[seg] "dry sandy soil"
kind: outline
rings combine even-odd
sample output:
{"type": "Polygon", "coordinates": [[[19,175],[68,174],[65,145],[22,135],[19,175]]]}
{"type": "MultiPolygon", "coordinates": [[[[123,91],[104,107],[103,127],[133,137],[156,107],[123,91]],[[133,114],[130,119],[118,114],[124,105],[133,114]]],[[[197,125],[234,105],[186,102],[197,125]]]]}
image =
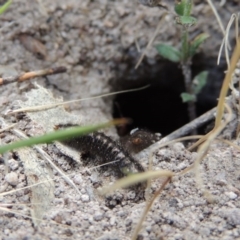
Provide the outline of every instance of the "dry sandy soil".
{"type": "MultiPolygon", "coordinates": [[[[68,72],[18,84],[14,83],[0,87],[1,129],[16,123],[13,129],[1,133],[1,144],[9,143],[21,138],[23,133],[27,136],[33,136],[52,131],[55,125],[64,123],[81,124],[98,123],[111,119],[112,98],[91,100],[67,105],[67,110],[61,107],[43,111],[12,115],[5,115],[10,110],[25,106],[57,102],[87,97],[111,91],[114,80],[122,79],[122,75],[128,67],[126,52],[136,61],[140,54],[137,50],[136,45],[143,49],[150,39],[165,10],[157,8],[150,8],[140,5],[137,1],[83,0],[55,1],[44,0],[40,1],[15,1],[7,12],[0,16],[0,72],[2,76],[13,76],[27,71],[62,66],[67,67],[68,72]],[[31,46],[35,40],[37,45],[31,46]]],[[[103,172],[92,168],[94,164],[82,165],[80,154],[57,143],[31,148],[21,149],[2,156],[0,166],[1,183],[0,188],[0,239],[10,240],[17,239],[86,239],[116,240],[129,239],[139,220],[147,200],[137,198],[137,192],[131,189],[119,190],[106,198],[99,195],[97,189],[116,180],[115,174],[110,171],[103,172]],[[42,184],[31,188],[19,189],[42,181],[42,184]],[[63,179],[60,171],[67,175],[70,179],[63,179]],[[48,161],[53,162],[59,169],[54,168],[48,161]]],[[[194,174],[190,172],[182,176],[174,177],[154,203],[145,220],[137,239],[240,239],[240,165],[239,160],[240,152],[233,148],[216,142],[210,149],[201,165],[201,175],[204,187],[212,194],[212,203],[208,202],[195,180],[194,174]]],[[[211,37],[204,45],[202,51],[207,57],[216,58],[222,37],[220,28],[209,6],[201,1],[197,1],[193,12],[198,18],[198,24],[193,27],[192,35],[203,31],[209,33],[211,37]]],[[[177,173],[189,166],[196,157],[196,153],[188,152],[180,142],[167,148],[156,150],[153,159],[153,168],[170,170],[177,173]]],[[[179,38],[179,32],[175,27],[172,14],[167,14],[155,42],[163,42],[177,45],[179,38]]],[[[219,1],[214,1],[225,27],[232,13],[238,11],[237,1],[227,1],[224,6],[220,6],[219,1]]],[[[155,65],[157,53],[154,48],[149,48],[145,61],[155,65]]],[[[150,196],[161,186],[162,178],[151,183],[150,196]]],[[[147,154],[142,154],[139,160],[146,168],[148,161],[147,154]]],[[[115,129],[110,129],[105,132],[116,140],[118,138],[115,129]]]]}

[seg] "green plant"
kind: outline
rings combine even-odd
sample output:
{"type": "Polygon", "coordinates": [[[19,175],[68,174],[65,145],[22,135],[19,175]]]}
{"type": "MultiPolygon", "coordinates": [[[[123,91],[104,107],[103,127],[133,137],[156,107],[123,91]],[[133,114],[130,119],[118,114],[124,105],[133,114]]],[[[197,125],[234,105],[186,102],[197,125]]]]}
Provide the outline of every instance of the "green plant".
{"type": "Polygon", "coordinates": [[[13,0],[9,0],[3,4],[0,8],[0,14],[4,13],[9,7],[11,5],[12,1],[13,0]]]}
{"type": "Polygon", "coordinates": [[[96,125],[89,126],[75,127],[67,128],[69,129],[60,130],[45,134],[41,136],[36,137],[32,137],[28,139],[22,140],[9,144],[1,146],[0,147],[0,154],[2,154],[8,151],[24,147],[32,146],[37,144],[50,143],[54,141],[60,141],[77,136],[79,136],[93,132],[103,128],[109,127],[113,125],[124,124],[128,122],[127,119],[117,119],[109,122],[104,123],[96,125]]]}
{"type": "Polygon", "coordinates": [[[181,25],[181,43],[180,50],[172,46],[164,44],[157,44],[156,48],[159,54],[163,57],[173,62],[177,62],[181,64],[181,66],[184,78],[186,92],[181,93],[182,101],[188,103],[188,112],[190,121],[196,118],[196,111],[195,106],[196,96],[202,89],[205,86],[208,74],[206,71],[199,73],[192,81],[191,66],[191,62],[192,58],[195,54],[204,40],[208,38],[207,34],[203,33],[199,35],[192,41],[189,40],[189,28],[197,22],[196,18],[192,17],[191,13],[193,5],[193,0],[183,0],[175,2],[175,11],[177,15],[176,20],[177,24],[181,25]]]}

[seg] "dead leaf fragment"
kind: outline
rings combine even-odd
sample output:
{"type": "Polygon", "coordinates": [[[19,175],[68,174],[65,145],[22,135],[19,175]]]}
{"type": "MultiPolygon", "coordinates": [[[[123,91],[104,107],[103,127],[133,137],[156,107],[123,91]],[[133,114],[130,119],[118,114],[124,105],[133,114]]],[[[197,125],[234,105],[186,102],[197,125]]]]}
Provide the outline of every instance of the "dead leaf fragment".
{"type": "Polygon", "coordinates": [[[42,59],[46,59],[47,53],[45,46],[38,40],[29,35],[25,34],[20,34],[19,37],[19,39],[21,43],[24,47],[27,50],[34,54],[37,58],[42,59]]]}

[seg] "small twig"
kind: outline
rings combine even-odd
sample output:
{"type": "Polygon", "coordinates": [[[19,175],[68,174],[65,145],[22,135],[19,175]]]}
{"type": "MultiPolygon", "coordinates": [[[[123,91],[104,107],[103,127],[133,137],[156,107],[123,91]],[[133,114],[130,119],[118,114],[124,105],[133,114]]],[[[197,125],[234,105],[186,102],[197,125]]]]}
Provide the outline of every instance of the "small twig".
{"type": "Polygon", "coordinates": [[[147,148],[143,150],[144,152],[148,153],[148,155],[158,149],[168,145],[168,144],[173,143],[172,141],[175,139],[177,139],[177,141],[183,141],[183,140],[199,138],[199,136],[196,136],[186,137],[187,139],[184,138],[178,139],[179,138],[182,136],[184,136],[193,131],[193,129],[195,129],[201,126],[207,122],[213,119],[215,119],[214,118],[216,111],[216,107],[215,107],[204,114],[197,118],[191,122],[185,125],[173,132],[172,133],[151,145],[147,148]]]}
{"type": "Polygon", "coordinates": [[[0,85],[6,85],[15,82],[20,82],[28,80],[33,78],[56,74],[63,73],[67,71],[66,67],[60,66],[61,67],[57,67],[46,69],[29,72],[27,72],[17,76],[13,76],[9,77],[0,78],[0,85]]]}
{"type": "Polygon", "coordinates": [[[192,121],[178,129],[167,136],[163,138],[158,142],[161,143],[161,144],[186,135],[193,131],[193,130],[198,128],[200,127],[209,121],[213,119],[216,112],[216,107],[215,107],[192,121]]]}

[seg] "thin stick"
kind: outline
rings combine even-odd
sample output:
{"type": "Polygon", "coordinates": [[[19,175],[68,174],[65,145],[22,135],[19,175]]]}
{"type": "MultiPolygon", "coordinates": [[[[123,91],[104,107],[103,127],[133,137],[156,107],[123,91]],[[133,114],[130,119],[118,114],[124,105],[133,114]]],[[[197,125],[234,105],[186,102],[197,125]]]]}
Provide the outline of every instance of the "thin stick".
{"type": "Polygon", "coordinates": [[[214,115],[216,112],[216,107],[212,109],[185,125],[168,135],[160,140],[159,142],[162,143],[184,136],[188,134],[194,130],[200,127],[209,121],[213,119],[214,119],[214,115]]]}
{"type": "Polygon", "coordinates": [[[4,78],[0,78],[0,85],[6,85],[15,82],[20,82],[28,80],[33,78],[56,74],[63,73],[67,71],[66,67],[60,66],[61,67],[57,67],[46,69],[29,72],[27,72],[17,76],[6,77],[4,78]]]}

